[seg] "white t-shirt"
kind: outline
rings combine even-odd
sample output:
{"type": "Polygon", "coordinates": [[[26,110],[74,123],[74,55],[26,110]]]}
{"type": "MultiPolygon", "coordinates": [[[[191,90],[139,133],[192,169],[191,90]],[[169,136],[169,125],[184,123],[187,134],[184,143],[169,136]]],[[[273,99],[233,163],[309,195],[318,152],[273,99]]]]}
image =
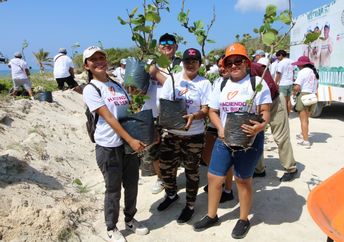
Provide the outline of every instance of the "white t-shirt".
{"type": "Polygon", "coordinates": [[[54,78],[65,78],[70,76],[71,75],[69,71],[70,68],[74,68],[73,62],[71,58],[64,54],[60,53],[54,57],[54,71],[53,69],[54,78]]]}
{"type": "Polygon", "coordinates": [[[312,69],[307,67],[305,67],[299,71],[296,79],[295,84],[297,84],[301,86],[301,92],[312,93],[316,93],[317,91],[318,80],[317,80],[315,75],[312,69]]]}
{"type": "MultiPolygon", "coordinates": [[[[110,81],[106,82],[102,82],[97,80],[91,80],[91,82],[99,88],[101,92],[101,98],[96,89],[91,85],[86,85],[83,91],[83,99],[85,103],[89,108],[91,112],[95,115],[95,110],[105,105],[117,120],[124,117],[128,115],[129,100],[123,88],[122,88],[110,81]]],[[[96,144],[106,147],[117,147],[123,144],[123,142],[121,138],[103,118],[99,116],[94,136],[96,144]]]]}
{"type": "Polygon", "coordinates": [[[270,73],[273,79],[275,79],[275,76],[278,62],[280,61],[276,60],[270,65],[269,69],[270,71],[270,73]]]}
{"type": "MultiPolygon", "coordinates": [[[[229,78],[226,83],[221,93],[220,88],[222,82],[218,82],[213,91],[210,97],[209,108],[220,110],[220,117],[222,125],[224,128],[227,116],[227,113],[236,112],[242,107],[247,105],[245,101],[251,99],[254,92],[251,84],[250,77],[248,74],[245,78],[237,82],[232,82],[229,78]]],[[[253,103],[252,112],[255,113],[258,105],[272,103],[270,91],[265,81],[262,81],[262,91],[258,92],[253,103]]],[[[256,86],[258,85],[261,79],[260,77],[256,77],[256,86]]]]}
{"type": "Polygon", "coordinates": [[[124,84],[125,68],[119,67],[117,67],[112,73],[115,77],[118,82],[122,85],[124,84]]]}
{"type": "MultiPolygon", "coordinates": [[[[174,75],[175,83],[175,89],[176,99],[183,99],[186,101],[187,113],[188,114],[194,113],[200,110],[202,105],[208,105],[209,101],[209,96],[211,92],[211,85],[210,81],[198,75],[192,80],[185,80],[183,77],[183,71],[174,75]]],[[[168,130],[168,132],[179,135],[189,136],[203,133],[205,128],[204,119],[200,120],[193,120],[193,121],[188,131],[174,130],[168,130]]],[[[162,88],[160,97],[169,100],[173,100],[173,92],[172,81],[171,77],[168,77],[164,84],[162,88]]]]}
{"type": "Polygon", "coordinates": [[[12,58],[9,63],[7,64],[11,66],[11,69],[12,79],[20,79],[20,80],[24,79],[28,79],[28,77],[25,71],[25,69],[28,69],[27,63],[23,60],[19,58],[12,58]]]}
{"type": "Polygon", "coordinates": [[[278,62],[277,66],[276,71],[277,72],[281,73],[281,79],[279,85],[282,86],[288,86],[293,84],[293,70],[294,68],[292,64],[292,60],[291,60],[288,58],[283,58],[282,60],[278,62]]]}

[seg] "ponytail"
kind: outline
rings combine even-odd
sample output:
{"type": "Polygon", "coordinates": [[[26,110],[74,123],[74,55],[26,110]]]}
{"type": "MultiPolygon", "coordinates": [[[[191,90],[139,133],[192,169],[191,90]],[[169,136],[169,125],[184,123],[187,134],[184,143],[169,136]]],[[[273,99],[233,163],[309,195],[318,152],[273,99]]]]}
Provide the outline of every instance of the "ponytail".
{"type": "Polygon", "coordinates": [[[317,80],[319,80],[319,75],[315,67],[313,67],[315,66],[311,64],[307,64],[303,66],[306,67],[307,67],[313,70],[313,72],[315,75],[317,80]]]}

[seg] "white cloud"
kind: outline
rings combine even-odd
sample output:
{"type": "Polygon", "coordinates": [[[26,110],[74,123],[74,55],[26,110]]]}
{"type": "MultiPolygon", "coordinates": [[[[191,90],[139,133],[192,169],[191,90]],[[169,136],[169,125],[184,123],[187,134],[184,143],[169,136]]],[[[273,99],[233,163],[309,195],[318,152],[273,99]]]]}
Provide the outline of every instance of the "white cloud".
{"type": "Polygon", "coordinates": [[[255,11],[259,10],[257,11],[265,10],[265,9],[268,4],[272,4],[276,6],[278,6],[278,10],[284,10],[288,8],[288,0],[237,0],[237,2],[235,6],[235,9],[241,12],[255,11]]]}

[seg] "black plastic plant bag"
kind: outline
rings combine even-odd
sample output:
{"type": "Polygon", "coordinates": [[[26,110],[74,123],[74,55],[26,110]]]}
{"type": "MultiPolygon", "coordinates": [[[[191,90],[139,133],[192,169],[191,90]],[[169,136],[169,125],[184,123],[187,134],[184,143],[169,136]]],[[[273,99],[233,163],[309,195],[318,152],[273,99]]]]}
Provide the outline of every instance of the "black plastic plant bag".
{"type": "Polygon", "coordinates": [[[187,114],[186,109],[186,103],[184,99],[178,99],[173,101],[165,99],[160,99],[159,123],[160,126],[167,129],[176,129],[183,130],[186,124],[186,120],[182,117],[187,114]]]}
{"type": "Polygon", "coordinates": [[[137,59],[133,57],[130,57],[126,59],[126,66],[125,71],[124,82],[125,86],[133,86],[142,91],[145,92],[147,91],[149,84],[150,75],[145,71],[145,67],[146,63],[137,59]]]}
{"type": "Polygon", "coordinates": [[[37,94],[39,102],[40,101],[45,101],[51,103],[53,102],[53,98],[52,93],[51,91],[44,91],[46,92],[41,92],[37,94]]]}
{"type": "Polygon", "coordinates": [[[225,125],[224,136],[224,142],[228,147],[237,148],[246,148],[251,147],[255,139],[255,135],[254,137],[248,137],[247,134],[243,132],[241,126],[244,124],[252,125],[249,121],[250,120],[261,122],[263,122],[262,115],[258,115],[253,113],[243,112],[236,112],[232,113],[227,113],[227,117],[225,125]]]}
{"type": "MultiPolygon", "coordinates": [[[[149,145],[153,143],[155,138],[154,121],[153,115],[151,109],[147,110],[144,110],[137,113],[130,114],[126,117],[119,120],[123,128],[134,138],[141,141],[147,145],[149,145]]],[[[125,144],[125,154],[129,154],[134,152],[128,144],[125,144]]]]}

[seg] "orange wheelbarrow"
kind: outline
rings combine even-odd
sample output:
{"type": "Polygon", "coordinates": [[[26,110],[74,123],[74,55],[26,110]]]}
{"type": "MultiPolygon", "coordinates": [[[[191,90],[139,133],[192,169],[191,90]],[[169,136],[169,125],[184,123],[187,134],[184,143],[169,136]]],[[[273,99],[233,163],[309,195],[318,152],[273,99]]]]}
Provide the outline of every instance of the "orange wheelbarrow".
{"type": "Polygon", "coordinates": [[[344,169],[342,169],[334,174],[314,188],[310,193],[308,197],[307,204],[308,210],[313,219],[320,228],[328,235],[327,242],[344,242],[344,169]]]}

